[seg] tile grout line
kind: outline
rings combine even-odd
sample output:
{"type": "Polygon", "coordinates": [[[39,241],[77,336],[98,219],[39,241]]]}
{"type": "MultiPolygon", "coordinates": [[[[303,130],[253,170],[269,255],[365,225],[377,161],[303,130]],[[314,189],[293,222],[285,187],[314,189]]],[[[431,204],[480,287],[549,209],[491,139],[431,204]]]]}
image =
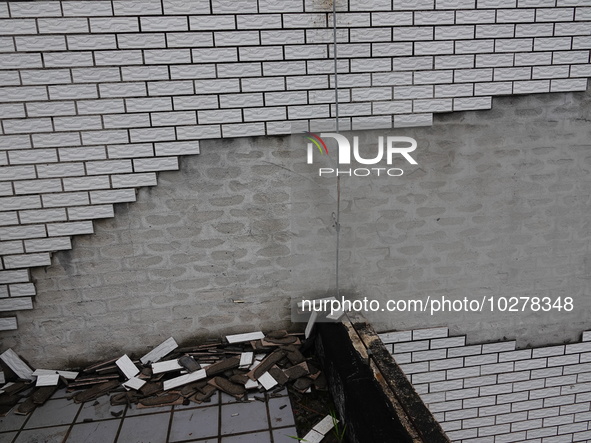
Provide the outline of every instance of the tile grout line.
{"type": "Polygon", "coordinates": [[[123,427],[123,423],[126,417],[128,409],[129,409],[129,404],[125,404],[123,410],[118,428],[114,438],[113,443],[116,443],[120,435],[122,427],[123,427]]]}
{"type": "Polygon", "coordinates": [[[222,443],[222,396],[221,392],[217,392],[218,402],[218,443],[222,443]]]}
{"type": "MultiPolygon", "coordinates": [[[[83,407],[86,402],[82,402],[79,406],[78,410],[69,426],[67,431],[61,443],[65,443],[69,437],[70,434],[74,425],[75,425],[76,421],[80,414],[83,407]]],[[[74,400],[69,400],[72,401],[74,400]]]]}
{"type": "MultiPolygon", "coordinates": [[[[32,415],[32,411],[31,413],[27,415],[25,419],[21,425],[19,429],[18,428],[16,434],[14,437],[12,441],[13,442],[15,442],[18,438],[23,430],[25,425],[27,424],[30,419],[32,415]]],[[[14,414],[14,409],[19,407],[18,406],[17,404],[14,408],[8,412],[14,414]]]]}
{"type": "Polygon", "coordinates": [[[166,443],[169,443],[170,435],[172,429],[172,425],[174,416],[175,409],[174,404],[171,408],[168,427],[166,438],[166,443]]]}
{"type": "Polygon", "coordinates": [[[265,400],[266,398],[265,404],[268,426],[268,430],[270,437],[270,439],[271,443],[274,443],[274,439],[273,434],[271,428],[272,428],[271,423],[270,408],[269,404],[270,402],[270,398],[268,394],[269,393],[265,393],[265,400]]]}

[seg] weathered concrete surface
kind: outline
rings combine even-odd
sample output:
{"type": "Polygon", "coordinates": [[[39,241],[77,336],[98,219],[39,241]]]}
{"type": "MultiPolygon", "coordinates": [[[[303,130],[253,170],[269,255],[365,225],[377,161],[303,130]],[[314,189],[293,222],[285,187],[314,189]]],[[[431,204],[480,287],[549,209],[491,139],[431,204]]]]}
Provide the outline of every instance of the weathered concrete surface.
{"type": "MultiPolygon", "coordinates": [[[[398,165],[406,171],[402,177],[344,177],[341,181],[341,293],[383,300],[437,297],[481,299],[485,296],[573,297],[576,308],[571,312],[496,312],[439,314],[415,313],[366,314],[378,330],[448,325],[452,334],[462,333],[477,341],[517,338],[519,345],[538,345],[573,340],[589,325],[591,262],[590,244],[591,92],[496,98],[493,111],[446,114],[438,117],[431,128],[359,133],[367,146],[375,148],[377,135],[404,135],[416,138],[419,146],[414,154],[419,166],[398,165]]],[[[142,352],[171,335],[180,340],[260,328],[290,326],[290,298],[334,294],[335,236],[332,214],[336,209],[335,179],[317,177],[317,169],[327,158],[307,166],[305,142],[300,136],[271,138],[263,137],[202,142],[200,156],[183,157],[181,171],[160,173],[158,187],[141,189],[137,203],[117,206],[116,218],[95,223],[97,234],[75,238],[73,251],[54,253],[52,266],[33,272],[39,293],[34,311],[19,313],[19,331],[0,334],[4,347],[12,346],[35,366],[62,365],[129,352],[142,352]]]]}

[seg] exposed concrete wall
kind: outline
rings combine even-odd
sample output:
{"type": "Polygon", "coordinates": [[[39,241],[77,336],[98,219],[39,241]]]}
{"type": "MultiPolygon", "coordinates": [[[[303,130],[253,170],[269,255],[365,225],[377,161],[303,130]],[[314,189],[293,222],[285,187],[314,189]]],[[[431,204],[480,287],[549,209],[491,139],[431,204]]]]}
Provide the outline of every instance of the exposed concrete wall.
{"type": "Polygon", "coordinates": [[[4,313],[32,308],[35,288],[29,281],[29,268],[49,265],[52,252],[71,249],[70,236],[93,233],[93,220],[113,217],[113,204],[135,201],[135,188],[155,185],[157,171],[178,169],[178,156],[198,153],[201,139],[290,134],[306,130],[321,131],[333,128],[335,113],[332,12],[336,4],[341,129],[360,130],[430,125],[434,113],[490,109],[493,96],[553,92],[584,91],[591,73],[590,0],[352,0],[348,1],[202,0],[54,0],[46,1],[0,1],[0,166],[0,313],[0,330],[16,329],[16,318],[4,313]]]}
{"type": "MultiPolygon", "coordinates": [[[[576,308],[571,312],[488,312],[463,314],[389,313],[367,316],[379,330],[447,325],[453,334],[463,333],[476,342],[516,337],[518,346],[548,344],[577,339],[581,330],[588,329],[591,225],[589,200],[591,157],[591,92],[496,98],[493,111],[457,113],[439,116],[432,127],[358,133],[369,150],[374,149],[378,135],[406,135],[417,139],[416,166],[400,164],[406,173],[400,177],[342,177],[341,293],[383,300],[437,297],[480,299],[484,296],[572,296],[576,308]]],[[[180,172],[160,172],[158,187],[140,189],[136,203],[116,205],[116,218],[96,222],[96,235],[75,237],[73,250],[55,253],[50,267],[35,270],[33,276],[40,293],[33,311],[19,313],[20,331],[0,334],[4,346],[12,346],[34,364],[56,365],[144,350],[173,334],[178,340],[229,332],[289,325],[291,298],[334,294],[335,232],[331,215],[336,209],[335,178],[318,177],[318,169],[329,157],[317,158],[315,165],[306,165],[306,139],[295,137],[261,137],[203,142],[201,155],[183,157],[180,172]]]]}

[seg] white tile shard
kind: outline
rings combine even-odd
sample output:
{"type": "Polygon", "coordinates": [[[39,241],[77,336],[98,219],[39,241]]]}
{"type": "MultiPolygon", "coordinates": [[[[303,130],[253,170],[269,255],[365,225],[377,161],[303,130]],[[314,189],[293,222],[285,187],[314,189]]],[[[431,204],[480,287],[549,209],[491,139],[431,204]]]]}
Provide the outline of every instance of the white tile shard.
{"type": "Polygon", "coordinates": [[[0,355],[0,358],[19,378],[24,379],[34,380],[33,371],[11,348],[10,348],[0,355]]]}
{"type": "Polygon", "coordinates": [[[303,437],[303,441],[311,443],[319,443],[323,440],[325,436],[334,426],[335,421],[331,415],[327,415],[318,423],[303,437]]]}
{"type": "Polygon", "coordinates": [[[177,343],[173,337],[171,337],[159,345],[147,354],[140,358],[141,363],[144,364],[153,363],[157,362],[170,353],[178,347],[177,343]]]}
{"type": "Polygon", "coordinates": [[[262,384],[265,390],[269,390],[278,384],[278,383],[275,379],[269,372],[265,372],[265,373],[261,375],[258,379],[258,382],[262,384]]]}
{"type": "Polygon", "coordinates": [[[240,368],[245,368],[249,367],[252,363],[253,362],[254,354],[253,352],[245,352],[241,354],[239,365],[240,368]]]}
{"type": "Polygon", "coordinates": [[[33,373],[34,376],[49,375],[58,374],[58,375],[67,379],[72,380],[76,379],[79,374],[78,372],[68,371],[55,370],[41,369],[36,369],[33,373]]]}
{"type": "Polygon", "coordinates": [[[317,432],[313,429],[312,429],[303,437],[303,441],[304,441],[308,443],[319,443],[324,439],[324,435],[317,432]]]}
{"type": "Polygon", "coordinates": [[[138,390],[147,382],[144,380],[142,380],[136,377],[132,377],[122,385],[125,387],[131,389],[138,390]]]}
{"type": "Polygon", "coordinates": [[[230,335],[226,336],[227,341],[231,344],[244,342],[254,340],[258,340],[264,338],[264,334],[259,331],[257,332],[246,333],[240,334],[230,335]]]}
{"type": "Polygon", "coordinates": [[[129,379],[135,376],[140,372],[136,365],[135,365],[127,355],[124,355],[116,361],[116,364],[126,377],[129,379]]]}
{"type": "Polygon", "coordinates": [[[167,361],[159,362],[152,364],[152,370],[154,374],[158,374],[163,373],[179,370],[183,370],[185,368],[177,362],[179,360],[171,360],[167,361]]]}
{"type": "Polygon", "coordinates": [[[319,433],[323,435],[325,435],[334,427],[335,421],[339,422],[330,415],[326,415],[323,419],[312,428],[313,429],[319,433]]]}
{"type": "Polygon", "coordinates": [[[249,379],[244,386],[246,387],[244,388],[248,390],[252,389],[255,389],[259,387],[259,383],[257,381],[249,379]]]}
{"type": "Polygon", "coordinates": [[[48,374],[46,375],[39,375],[37,378],[36,385],[37,387],[44,386],[57,386],[59,382],[59,377],[61,377],[57,374],[48,374]]]}
{"type": "Polygon", "coordinates": [[[171,389],[206,378],[206,370],[202,369],[189,374],[188,374],[177,377],[170,380],[164,381],[163,388],[165,391],[171,389]]]}

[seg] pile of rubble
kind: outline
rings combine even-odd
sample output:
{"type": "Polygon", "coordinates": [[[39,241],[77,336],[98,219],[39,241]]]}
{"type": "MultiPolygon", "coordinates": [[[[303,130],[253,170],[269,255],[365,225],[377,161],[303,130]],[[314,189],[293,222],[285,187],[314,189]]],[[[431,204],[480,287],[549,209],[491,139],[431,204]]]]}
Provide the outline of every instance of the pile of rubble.
{"type": "Polygon", "coordinates": [[[128,355],[91,365],[79,372],[38,369],[34,371],[10,349],[0,355],[0,359],[8,366],[18,379],[5,385],[4,375],[0,371],[0,383],[4,384],[0,389],[0,416],[4,416],[14,408],[16,414],[28,414],[48,400],[59,387],[65,386],[73,401],[80,403],[94,400],[103,395],[110,395],[111,405],[132,404],[139,408],[207,402],[219,390],[242,400],[258,399],[256,393],[267,392],[271,394],[287,385],[301,393],[310,392],[312,388],[326,390],[326,378],[301,352],[300,334],[290,334],[283,330],[267,333],[257,332],[227,336],[225,341],[209,341],[202,345],[180,348],[174,339],[170,338],[135,362],[128,355]]]}

